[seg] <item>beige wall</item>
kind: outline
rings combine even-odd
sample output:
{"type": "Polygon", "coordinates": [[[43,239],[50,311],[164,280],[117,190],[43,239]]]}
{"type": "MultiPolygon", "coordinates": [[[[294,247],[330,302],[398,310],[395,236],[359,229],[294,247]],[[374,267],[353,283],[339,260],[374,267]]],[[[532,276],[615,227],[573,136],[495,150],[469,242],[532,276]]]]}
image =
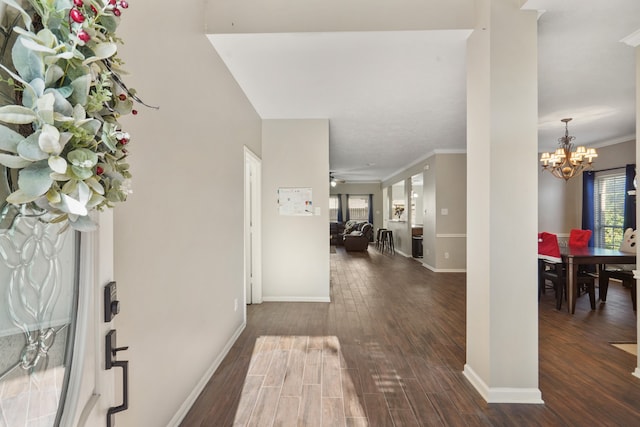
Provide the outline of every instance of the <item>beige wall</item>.
{"type": "Polygon", "coordinates": [[[437,232],[436,213],[437,199],[436,160],[436,156],[431,156],[425,163],[423,176],[424,180],[423,189],[423,201],[424,205],[423,220],[423,263],[428,266],[437,266],[436,256],[437,254],[436,247],[436,236],[437,232]]]}
{"type": "Polygon", "coordinates": [[[394,2],[382,0],[353,1],[331,0],[311,1],[281,0],[276,3],[259,0],[218,0],[214,2],[210,1],[206,17],[208,32],[225,33],[313,32],[340,31],[372,31],[442,29],[473,28],[474,0],[451,0],[437,2],[420,0],[405,0],[394,2]]]}
{"type": "Polygon", "coordinates": [[[307,120],[267,120],[263,121],[262,206],[263,301],[329,301],[329,185],[328,181],[329,159],[329,125],[327,119],[311,119],[307,120]],[[280,215],[278,208],[278,188],[311,188],[314,214],[309,216],[294,216],[280,215]]]}
{"type": "Polygon", "coordinates": [[[437,195],[436,214],[438,219],[436,232],[439,234],[466,234],[466,217],[467,213],[466,196],[466,183],[467,171],[466,164],[467,156],[462,154],[438,154],[436,157],[436,169],[437,195]],[[447,210],[447,215],[442,213],[443,208],[447,210]]]}
{"type": "Polygon", "coordinates": [[[132,136],[130,161],[133,174],[133,192],[128,201],[115,209],[115,272],[122,309],[116,320],[118,344],[130,348],[118,354],[118,359],[130,361],[130,409],[116,415],[116,424],[121,427],[166,426],[181,411],[188,409],[185,403],[208,376],[243,324],[243,146],[247,145],[254,153],[261,154],[261,121],[204,35],[202,18],[204,2],[191,0],[160,7],[156,1],[139,0],[124,12],[119,34],[127,43],[119,50],[130,74],[124,79],[148,103],[161,106],[158,111],[139,106],[140,114],[121,120],[132,136]],[[239,309],[234,312],[234,300],[239,300],[239,309]]]}
{"type": "Polygon", "coordinates": [[[466,195],[466,185],[467,169],[466,164],[467,156],[462,154],[437,154],[435,166],[436,178],[436,204],[434,213],[436,220],[436,242],[435,246],[436,256],[436,261],[433,265],[437,271],[465,270],[466,266],[466,215],[474,212],[467,212],[466,195]]]}

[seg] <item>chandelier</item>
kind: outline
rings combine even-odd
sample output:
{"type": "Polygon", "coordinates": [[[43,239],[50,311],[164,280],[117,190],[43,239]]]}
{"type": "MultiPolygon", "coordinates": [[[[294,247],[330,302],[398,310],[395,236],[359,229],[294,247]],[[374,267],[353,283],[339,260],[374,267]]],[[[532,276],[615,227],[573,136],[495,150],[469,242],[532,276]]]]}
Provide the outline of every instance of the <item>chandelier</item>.
{"type": "Polygon", "coordinates": [[[552,173],[555,177],[564,179],[566,181],[591,166],[594,158],[598,156],[594,148],[587,149],[583,146],[579,146],[573,151],[574,145],[572,142],[576,137],[568,135],[568,123],[573,118],[566,118],[561,120],[565,125],[565,135],[558,139],[560,147],[555,152],[551,153],[546,152],[541,155],[542,168],[552,173]]]}

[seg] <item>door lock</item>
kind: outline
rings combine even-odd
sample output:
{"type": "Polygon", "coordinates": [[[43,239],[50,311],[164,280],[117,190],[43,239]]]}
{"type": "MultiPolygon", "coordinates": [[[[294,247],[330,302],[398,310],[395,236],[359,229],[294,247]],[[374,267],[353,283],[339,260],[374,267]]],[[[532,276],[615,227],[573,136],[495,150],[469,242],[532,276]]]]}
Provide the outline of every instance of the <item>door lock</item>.
{"type": "Polygon", "coordinates": [[[116,282],[112,281],[105,286],[104,291],[104,321],[109,322],[119,313],[120,309],[120,303],[117,299],[117,293],[116,282]]]}

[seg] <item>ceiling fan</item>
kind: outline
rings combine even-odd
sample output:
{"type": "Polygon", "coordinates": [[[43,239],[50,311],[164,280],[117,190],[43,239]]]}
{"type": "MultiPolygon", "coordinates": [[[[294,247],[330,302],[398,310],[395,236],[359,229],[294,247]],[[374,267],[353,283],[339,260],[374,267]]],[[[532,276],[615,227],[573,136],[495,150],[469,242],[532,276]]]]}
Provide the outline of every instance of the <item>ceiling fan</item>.
{"type": "MultiPolygon", "coordinates": [[[[344,174],[349,175],[358,175],[367,174],[367,170],[376,165],[375,163],[368,163],[364,165],[343,169],[338,169],[330,170],[330,179],[333,183],[334,180],[337,183],[345,183],[346,181],[345,179],[336,177],[336,175],[340,175],[344,174]]],[[[332,182],[332,186],[336,186],[333,184],[332,182]]]]}
{"type": "Polygon", "coordinates": [[[330,184],[333,188],[334,187],[339,183],[341,184],[346,182],[344,179],[336,178],[332,172],[330,172],[329,176],[330,180],[330,184]]]}

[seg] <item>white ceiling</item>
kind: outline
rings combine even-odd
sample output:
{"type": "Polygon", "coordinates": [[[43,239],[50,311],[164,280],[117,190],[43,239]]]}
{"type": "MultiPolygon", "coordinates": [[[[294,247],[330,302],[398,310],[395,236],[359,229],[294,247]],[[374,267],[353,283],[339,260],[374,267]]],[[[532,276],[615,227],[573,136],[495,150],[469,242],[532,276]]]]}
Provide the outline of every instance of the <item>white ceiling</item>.
{"type": "MultiPolygon", "coordinates": [[[[336,177],[352,182],[382,180],[437,151],[463,151],[466,146],[466,128],[465,53],[468,30],[438,31],[235,34],[209,35],[210,40],[262,119],[293,118],[328,118],[330,123],[330,167],[336,177]]],[[[526,7],[545,10],[539,20],[539,147],[541,151],[553,150],[564,130],[561,118],[572,117],[569,129],[579,145],[598,146],[635,139],[635,58],[633,48],[619,41],[640,28],[640,0],[528,0],[526,7]]]]}

